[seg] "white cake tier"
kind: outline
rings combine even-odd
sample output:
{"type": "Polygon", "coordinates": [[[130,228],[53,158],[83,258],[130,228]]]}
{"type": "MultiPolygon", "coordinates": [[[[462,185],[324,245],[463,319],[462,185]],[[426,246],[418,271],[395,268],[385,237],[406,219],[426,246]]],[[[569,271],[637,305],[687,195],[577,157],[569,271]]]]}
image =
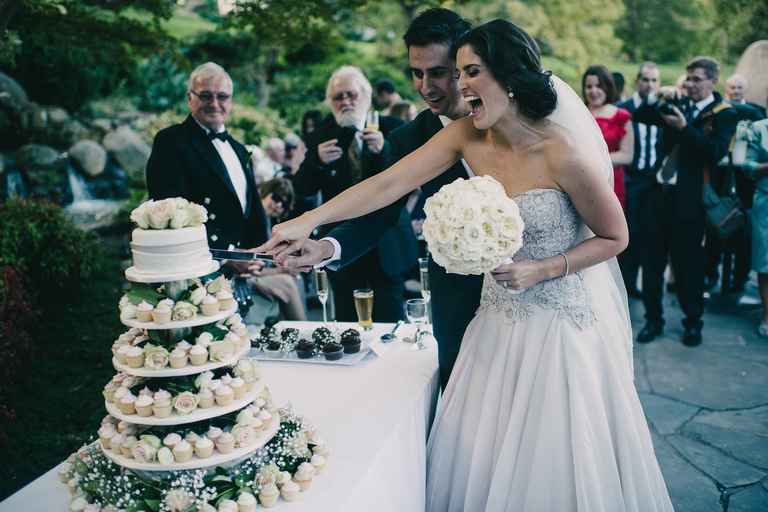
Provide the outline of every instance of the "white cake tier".
{"type": "Polygon", "coordinates": [[[280,415],[275,411],[270,425],[257,435],[253,444],[242,448],[236,448],[228,454],[215,453],[208,458],[200,458],[193,454],[192,459],[186,462],[163,465],[158,462],[140,462],[104,448],[99,442],[99,445],[103,453],[116,464],[129,469],[151,471],[162,471],[185,470],[235,464],[243,460],[257,450],[265,445],[273,438],[280,428],[280,415]]]}
{"type": "Polygon", "coordinates": [[[124,414],[116,404],[110,403],[105,401],[105,406],[110,415],[130,423],[142,425],[152,425],[165,426],[186,424],[224,415],[242,408],[246,406],[258,398],[266,388],[263,383],[257,382],[252,390],[246,393],[242,398],[233,400],[233,402],[226,406],[221,406],[215,405],[212,407],[202,409],[198,408],[189,414],[181,415],[172,412],[170,416],[163,418],[159,418],[154,416],[144,417],[134,414],[124,414]]]}
{"type": "Polygon", "coordinates": [[[121,323],[129,327],[135,327],[150,330],[165,330],[199,326],[214,323],[236,313],[238,309],[236,302],[234,306],[227,310],[218,312],[216,315],[206,316],[198,312],[197,316],[191,320],[181,321],[172,321],[164,323],[148,322],[142,322],[135,318],[129,319],[120,318],[121,323]]]}
{"type": "Polygon", "coordinates": [[[126,374],[142,377],[166,377],[183,376],[197,374],[227,366],[233,366],[242,358],[248,355],[251,349],[250,343],[241,348],[232,358],[222,362],[208,362],[202,365],[193,365],[190,361],[185,367],[176,369],[171,367],[156,370],[145,368],[131,368],[130,366],[120,363],[117,359],[113,357],[112,362],[115,369],[126,374]]]}
{"type": "Polygon", "coordinates": [[[167,282],[202,276],[219,269],[218,263],[213,260],[209,251],[205,226],[201,226],[176,229],[154,230],[135,229],[132,233],[131,247],[133,258],[133,266],[126,270],[125,274],[128,280],[138,282],[167,282]]]}

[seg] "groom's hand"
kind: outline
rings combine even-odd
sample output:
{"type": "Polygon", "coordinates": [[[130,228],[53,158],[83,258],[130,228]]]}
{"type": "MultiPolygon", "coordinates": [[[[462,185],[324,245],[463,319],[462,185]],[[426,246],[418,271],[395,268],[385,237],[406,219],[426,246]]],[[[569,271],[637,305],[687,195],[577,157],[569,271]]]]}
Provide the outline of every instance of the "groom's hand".
{"type": "Polygon", "coordinates": [[[334,253],[334,247],[332,243],[326,240],[319,241],[307,239],[301,249],[299,255],[281,255],[277,257],[277,262],[282,266],[289,269],[295,269],[304,272],[311,270],[315,266],[331,258],[334,253]]]}

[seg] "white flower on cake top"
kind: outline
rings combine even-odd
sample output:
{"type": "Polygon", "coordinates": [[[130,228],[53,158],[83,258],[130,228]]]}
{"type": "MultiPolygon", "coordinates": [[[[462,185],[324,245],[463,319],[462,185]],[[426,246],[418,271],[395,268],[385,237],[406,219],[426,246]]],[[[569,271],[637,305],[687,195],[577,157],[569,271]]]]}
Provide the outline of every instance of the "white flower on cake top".
{"type": "Polygon", "coordinates": [[[508,197],[502,185],[489,175],[467,179],[458,179],[444,186],[435,194],[426,200],[425,207],[426,219],[423,226],[423,234],[435,262],[445,268],[447,272],[465,275],[476,275],[488,272],[511,259],[522,246],[524,225],[518,206],[514,200],[508,197]]]}
{"type": "Polygon", "coordinates": [[[139,228],[147,230],[152,229],[159,230],[202,226],[208,220],[207,211],[203,206],[192,203],[185,199],[179,197],[160,200],[149,200],[143,203],[131,212],[130,218],[139,228]]]}

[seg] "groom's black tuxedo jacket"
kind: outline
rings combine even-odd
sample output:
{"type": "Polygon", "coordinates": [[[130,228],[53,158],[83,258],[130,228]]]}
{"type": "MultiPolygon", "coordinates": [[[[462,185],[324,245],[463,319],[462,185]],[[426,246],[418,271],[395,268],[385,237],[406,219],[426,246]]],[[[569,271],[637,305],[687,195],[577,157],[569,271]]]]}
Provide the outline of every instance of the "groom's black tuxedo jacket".
{"type": "MultiPolygon", "coordinates": [[[[464,332],[479,305],[482,276],[465,276],[446,273],[444,269],[430,260],[430,279],[432,308],[435,336],[438,341],[442,385],[445,386],[456,358],[464,332]]],[[[378,243],[383,233],[397,222],[408,195],[385,208],[339,225],[328,234],[339,242],[342,249],[340,262],[334,262],[341,267],[348,265],[378,243]]],[[[424,110],[411,122],[395,130],[388,138],[391,148],[391,163],[416,150],[444,127],[439,118],[429,110],[424,110]]],[[[422,193],[427,197],[433,195],[444,185],[452,182],[458,178],[467,178],[468,174],[460,161],[421,187],[422,193]]]]}
{"type": "Polygon", "coordinates": [[[147,186],[150,198],[157,199],[180,197],[204,206],[208,210],[209,216],[206,226],[209,244],[213,248],[226,248],[231,244],[237,247],[248,248],[260,245],[268,239],[267,218],[263,209],[253,177],[250,156],[245,147],[230,136],[227,140],[237,155],[246,176],[246,208],[244,213],[226,168],[218,152],[203,130],[192,117],[188,116],[184,122],[161,130],[156,136],[146,170],[147,186]]]}

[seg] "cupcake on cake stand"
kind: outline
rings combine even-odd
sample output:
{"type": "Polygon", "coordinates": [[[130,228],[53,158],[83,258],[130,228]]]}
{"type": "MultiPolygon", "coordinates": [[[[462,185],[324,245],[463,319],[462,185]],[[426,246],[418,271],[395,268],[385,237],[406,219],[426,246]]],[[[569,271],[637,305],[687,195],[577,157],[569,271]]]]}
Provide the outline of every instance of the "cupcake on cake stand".
{"type": "Polygon", "coordinates": [[[258,362],[247,357],[251,345],[228,283],[208,250],[204,208],[179,198],[145,203],[130,215],[139,226],[132,234],[133,265],[125,273],[132,286],[119,303],[121,321],[128,329],[112,343],[113,363],[117,373],[103,390],[107,415],[98,431],[98,440],[72,456],[61,475],[72,491],[74,509],[83,509],[174,510],[252,510],[259,501],[263,507],[273,506],[282,490],[289,501],[326,465],[327,449],[311,428],[290,410],[277,410],[260,376],[258,362]]]}

